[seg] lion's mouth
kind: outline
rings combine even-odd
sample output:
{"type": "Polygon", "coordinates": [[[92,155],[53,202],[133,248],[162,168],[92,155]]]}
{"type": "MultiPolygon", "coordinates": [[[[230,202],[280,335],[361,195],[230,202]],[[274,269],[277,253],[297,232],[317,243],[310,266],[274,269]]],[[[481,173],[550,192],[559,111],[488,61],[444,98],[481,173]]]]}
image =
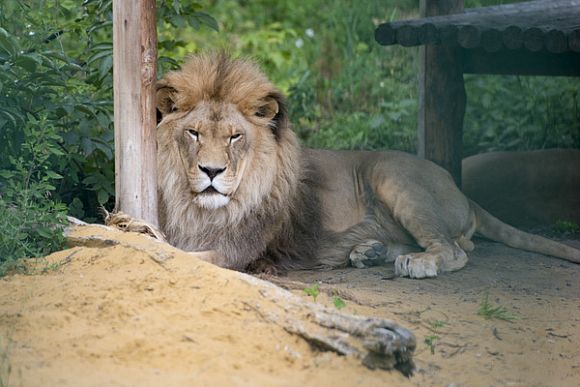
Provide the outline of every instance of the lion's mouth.
{"type": "Polygon", "coordinates": [[[214,210],[226,206],[230,201],[230,197],[224,194],[219,191],[211,185],[195,195],[194,200],[198,206],[202,207],[209,210],[214,210]]]}
{"type": "Polygon", "coordinates": [[[200,192],[200,193],[205,194],[217,194],[224,195],[212,186],[214,185],[211,185],[207,187],[207,188],[200,192]]]}

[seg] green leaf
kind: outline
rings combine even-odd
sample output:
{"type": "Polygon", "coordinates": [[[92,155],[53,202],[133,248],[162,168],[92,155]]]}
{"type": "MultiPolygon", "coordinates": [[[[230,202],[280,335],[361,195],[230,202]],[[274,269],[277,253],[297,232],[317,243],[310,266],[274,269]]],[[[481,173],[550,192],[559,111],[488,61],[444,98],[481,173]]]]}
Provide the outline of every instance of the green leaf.
{"type": "Polygon", "coordinates": [[[341,309],[347,306],[343,299],[338,296],[334,296],[333,299],[333,303],[336,309],[340,310],[341,309]]]}
{"type": "Polygon", "coordinates": [[[105,57],[102,61],[100,66],[99,67],[99,79],[102,80],[107,76],[112,69],[113,65],[113,60],[112,56],[107,56],[109,57],[105,57]]]}
{"type": "Polygon", "coordinates": [[[86,64],[90,64],[98,60],[109,57],[113,58],[112,57],[113,54],[112,49],[106,49],[108,50],[98,51],[90,57],[88,59],[86,64]]]}
{"type": "Polygon", "coordinates": [[[316,300],[319,294],[320,294],[320,289],[319,291],[320,285],[317,283],[316,283],[309,287],[308,287],[303,290],[306,295],[314,297],[313,298],[314,302],[316,302],[316,300]]]}
{"type": "Polygon", "coordinates": [[[52,237],[50,230],[42,227],[40,227],[36,229],[36,232],[42,237],[48,239],[52,237]]]}
{"type": "Polygon", "coordinates": [[[59,174],[52,171],[47,171],[46,174],[47,177],[51,179],[62,179],[63,177],[63,176],[59,174]]]}
{"type": "Polygon", "coordinates": [[[0,27],[0,49],[1,49],[11,56],[14,57],[18,55],[19,48],[16,41],[13,38],[6,30],[0,27]]]}
{"type": "Polygon", "coordinates": [[[196,18],[199,22],[216,31],[219,32],[219,26],[217,20],[210,15],[206,13],[202,12],[197,12],[192,15],[192,16],[196,18]]]}
{"type": "Polygon", "coordinates": [[[99,204],[103,205],[104,204],[108,201],[109,197],[109,194],[104,190],[99,190],[97,194],[99,204]]]}

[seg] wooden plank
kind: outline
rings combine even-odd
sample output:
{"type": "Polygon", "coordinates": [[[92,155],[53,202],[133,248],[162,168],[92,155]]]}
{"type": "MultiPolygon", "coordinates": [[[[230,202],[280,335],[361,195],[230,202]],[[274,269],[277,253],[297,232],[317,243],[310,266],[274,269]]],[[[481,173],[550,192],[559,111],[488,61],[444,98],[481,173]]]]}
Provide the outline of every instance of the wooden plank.
{"type": "Polygon", "coordinates": [[[551,53],[546,51],[532,52],[523,49],[517,50],[502,50],[492,53],[484,51],[480,49],[462,51],[463,61],[463,69],[464,73],[483,74],[525,75],[562,76],[580,76],[580,52],[551,53]]]}
{"type": "MultiPolygon", "coordinates": [[[[430,45],[420,48],[419,105],[418,134],[418,155],[435,162],[450,172],[457,184],[461,187],[462,133],[466,99],[463,78],[462,60],[460,49],[445,46],[430,45]]],[[[426,16],[454,12],[460,12],[463,8],[463,0],[449,0],[435,1],[421,0],[421,15],[426,16]]]]}
{"type": "Polygon", "coordinates": [[[503,46],[502,32],[494,28],[486,30],[481,34],[481,45],[485,51],[491,52],[495,52],[500,50],[503,46]]]}
{"type": "Polygon", "coordinates": [[[156,168],[156,122],[155,95],[157,43],[155,20],[155,0],[113,0],[114,81],[115,158],[116,209],[124,212],[135,218],[144,220],[158,226],[156,168]]]}
{"type": "Polygon", "coordinates": [[[570,44],[570,36],[577,36],[572,32],[580,30],[580,0],[559,0],[549,1],[537,1],[471,9],[462,14],[438,16],[381,24],[375,32],[377,41],[382,45],[397,44],[409,46],[438,43],[446,45],[459,45],[464,48],[473,48],[482,47],[491,52],[497,51],[504,46],[511,49],[518,49],[523,46],[531,51],[546,50],[557,53],[572,50],[576,47],[575,40],[570,44]],[[455,32],[452,28],[457,28],[457,41],[451,41],[455,36],[455,32]]]}
{"type": "Polygon", "coordinates": [[[461,13],[423,17],[419,19],[411,19],[385,23],[396,29],[403,25],[413,26],[417,27],[425,23],[430,23],[438,26],[452,24],[459,26],[463,25],[486,26],[496,28],[506,28],[513,25],[523,27],[538,27],[563,30],[571,30],[578,27],[578,12],[580,12],[580,0],[541,0],[539,1],[530,1],[486,7],[470,8],[461,13]]]}

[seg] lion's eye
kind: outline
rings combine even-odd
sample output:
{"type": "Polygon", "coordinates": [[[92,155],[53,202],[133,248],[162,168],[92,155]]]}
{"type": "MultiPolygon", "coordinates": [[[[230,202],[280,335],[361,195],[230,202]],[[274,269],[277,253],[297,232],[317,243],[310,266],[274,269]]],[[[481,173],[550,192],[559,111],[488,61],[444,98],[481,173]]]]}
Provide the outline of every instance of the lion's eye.
{"type": "Polygon", "coordinates": [[[239,133],[232,135],[229,140],[230,140],[230,143],[233,143],[240,139],[242,135],[239,133]]]}
{"type": "Polygon", "coordinates": [[[188,129],[187,132],[194,140],[196,140],[198,139],[199,133],[196,131],[192,129],[188,129]]]}

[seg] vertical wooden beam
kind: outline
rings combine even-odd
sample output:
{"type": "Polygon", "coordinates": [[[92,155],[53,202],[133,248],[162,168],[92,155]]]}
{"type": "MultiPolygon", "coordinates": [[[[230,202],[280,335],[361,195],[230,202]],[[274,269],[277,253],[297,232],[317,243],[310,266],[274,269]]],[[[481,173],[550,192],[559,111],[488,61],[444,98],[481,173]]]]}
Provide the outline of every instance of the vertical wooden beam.
{"type": "MultiPolygon", "coordinates": [[[[420,48],[419,105],[418,132],[418,152],[419,156],[433,161],[449,171],[460,188],[461,186],[461,170],[463,126],[466,98],[463,79],[463,73],[460,49],[444,47],[436,45],[427,45],[420,48]]],[[[420,7],[422,17],[462,12],[464,7],[463,0],[421,0],[420,7]]]]}
{"type": "Polygon", "coordinates": [[[114,100],[116,209],[124,212],[136,218],[158,225],[156,169],[156,125],[155,94],[157,43],[155,19],[155,0],[113,0],[113,30],[114,100]]]}

